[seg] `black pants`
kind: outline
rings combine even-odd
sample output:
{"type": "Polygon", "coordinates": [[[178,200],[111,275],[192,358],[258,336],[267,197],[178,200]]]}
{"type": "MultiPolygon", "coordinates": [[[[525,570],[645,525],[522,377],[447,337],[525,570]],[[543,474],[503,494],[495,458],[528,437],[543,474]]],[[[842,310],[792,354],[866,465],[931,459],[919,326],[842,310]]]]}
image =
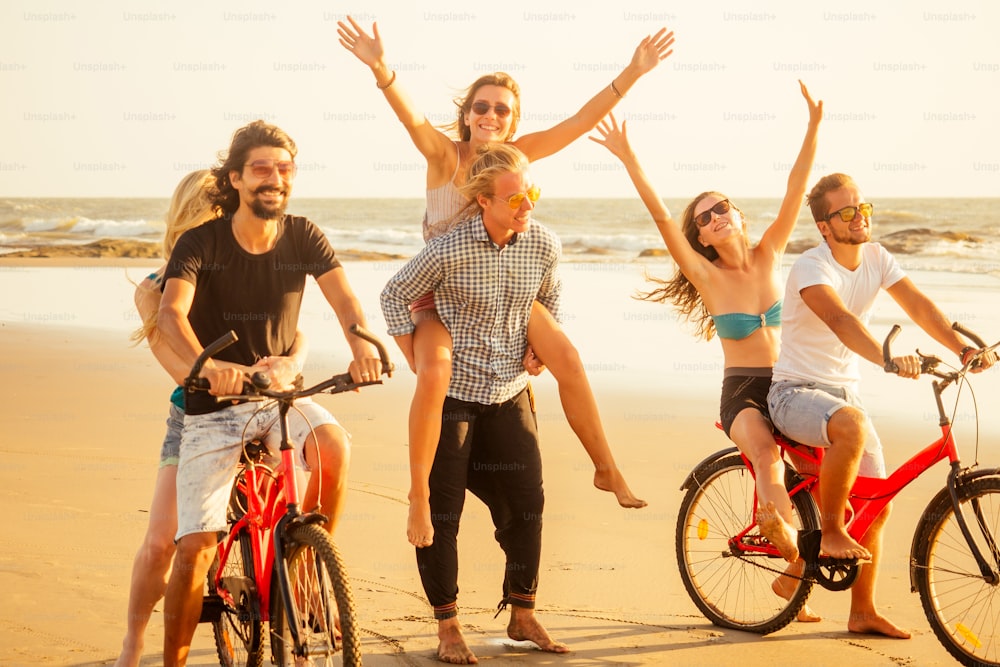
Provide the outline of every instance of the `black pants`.
{"type": "Polygon", "coordinates": [[[530,387],[503,404],[485,405],[446,398],[443,408],[442,431],[429,479],[431,520],[434,530],[433,545],[416,550],[418,567],[425,592],[438,620],[456,616],[458,589],[458,566],[457,535],[467,489],[481,499],[490,510],[495,529],[495,537],[506,555],[502,602],[533,609],[538,579],[544,499],[541,464],[533,402],[530,387]]]}

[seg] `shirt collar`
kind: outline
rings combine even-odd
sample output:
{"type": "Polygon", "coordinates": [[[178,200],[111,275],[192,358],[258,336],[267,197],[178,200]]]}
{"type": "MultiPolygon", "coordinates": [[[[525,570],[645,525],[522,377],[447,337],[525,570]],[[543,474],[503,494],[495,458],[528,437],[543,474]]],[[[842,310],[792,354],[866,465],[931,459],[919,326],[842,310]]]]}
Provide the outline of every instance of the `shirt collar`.
{"type": "MultiPolygon", "coordinates": [[[[470,221],[473,223],[473,238],[478,241],[493,244],[492,240],[489,236],[485,228],[485,224],[482,218],[482,212],[470,221]]],[[[527,231],[520,233],[515,233],[506,246],[513,246],[522,236],[526,236],[530,231],[530,226],[527,231]]]]}

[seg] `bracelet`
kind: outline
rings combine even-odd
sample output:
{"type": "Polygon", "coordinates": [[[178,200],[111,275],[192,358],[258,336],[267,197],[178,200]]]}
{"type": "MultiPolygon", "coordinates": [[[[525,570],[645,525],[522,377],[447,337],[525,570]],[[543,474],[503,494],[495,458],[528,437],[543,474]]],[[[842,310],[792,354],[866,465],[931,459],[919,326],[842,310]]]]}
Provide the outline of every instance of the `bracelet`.
{"type": "Polygon", "coordinates": [[[379,85],[376,81],[376,85],[379,90],[384,90],[388,88],[393,84],[396,79],[396,72],[397,71],[393,70],[390,79],[383,85],[379,85]]]}
{"type": "Polygon", "coordinates": [[[977,348],[970,346],[965,346],[961,351],[959,355],[963,366],[966,362],[966,356],[969,352],[973,352],[977,351],[977,348]]]}
{"type": "Polygon", "coordinates": [[[618,99],[622,99],[624,96],[617,88],[613,79],[610,84],[610,87],[613,93],[618,99]]]}

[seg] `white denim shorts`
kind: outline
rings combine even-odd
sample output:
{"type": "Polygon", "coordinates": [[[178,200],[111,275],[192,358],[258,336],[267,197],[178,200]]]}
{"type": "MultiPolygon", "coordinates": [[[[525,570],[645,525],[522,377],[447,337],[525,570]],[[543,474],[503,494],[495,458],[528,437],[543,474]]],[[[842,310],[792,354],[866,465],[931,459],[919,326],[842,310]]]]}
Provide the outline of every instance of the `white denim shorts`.
{"type": "MultiPolygon", "coordinates": [[[[185,416],[177,475],[178,540],[186,534],[209,532],[223,532],[227,529],[226,512],[243,442],[259,438],[274,456],[279,456],[280,430],[277,405],[273,403],[264,404],[251,402],[237,405],[209,414],[185,416]]],[[[312,429],[327,424],[341,427],[334,417],[324,408],[307,399],[295,402],[295,408],[289,412],[289,437],[297,446],[297,465],[307,471],[303,446],[312,429]]]]}
{"type": "Polygon", "coordinates": [[[864,413],[867,430],[864,452],[860,463],[859,476],[878,478],[886,478],[886,469],[881,442],[858,396],[847,387],[789,381],[779,381],[771,385],[767,401],[772,423],[781,433],[800,443],[815,447],[827,448],[831,445],[827,429],[829,421],[838,410],[850,406],[864,413]]]}

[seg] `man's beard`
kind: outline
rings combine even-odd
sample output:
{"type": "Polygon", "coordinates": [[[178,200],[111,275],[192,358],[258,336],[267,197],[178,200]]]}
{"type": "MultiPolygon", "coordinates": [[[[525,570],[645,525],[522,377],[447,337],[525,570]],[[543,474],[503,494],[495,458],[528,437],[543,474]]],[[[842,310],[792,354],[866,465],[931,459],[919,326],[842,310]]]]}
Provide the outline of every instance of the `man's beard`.
{"type": "MultiPolygon", "coordinates": [[[[280,203],[273,205],[266,204],[258,198],[254,198],[250,204],[251,210],[255,216],[263,220],[279,220],[284,217],[288,200],[287,195],[282,197],[280,203]]],[[[270,191],[271,189],[260,188],[253,193],[258,196],[262,191],[270,191]]]]}
{"type": "Polygon", "coordinates": [[[864,238],[858,238],[848,230],[839,233],[835,228],[831,226],[831,235],[836,242],[846,245],[861,245],[870,241],[871,237],[871,231],[869,226],[864,229],[864,238]]]}

